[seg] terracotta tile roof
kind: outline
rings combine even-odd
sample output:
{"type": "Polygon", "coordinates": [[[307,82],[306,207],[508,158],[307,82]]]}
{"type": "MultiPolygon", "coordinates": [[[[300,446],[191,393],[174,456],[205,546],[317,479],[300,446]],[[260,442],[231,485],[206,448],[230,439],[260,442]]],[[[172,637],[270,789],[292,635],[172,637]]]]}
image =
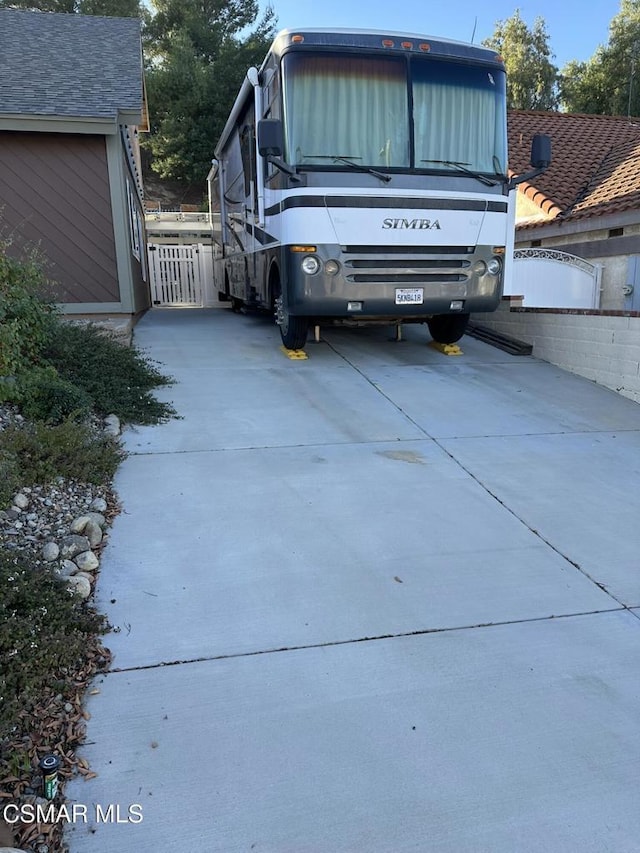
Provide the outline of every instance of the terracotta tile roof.
{"type": "Polygon", "coordinates": [[[530,182],[520,185],[520,190],[547,214],[547,218],[517,225],[519,229],[540,226],[555,218],[563,220],[611,213],[640,207],[640,119],[593,115],[511,110],[508,116],[510,156],[510,173],[522,174],[531,168],[529,164],[531,141],[535,133],[547,133],[552,139],[553,162],[548,170],[530,182]]]}

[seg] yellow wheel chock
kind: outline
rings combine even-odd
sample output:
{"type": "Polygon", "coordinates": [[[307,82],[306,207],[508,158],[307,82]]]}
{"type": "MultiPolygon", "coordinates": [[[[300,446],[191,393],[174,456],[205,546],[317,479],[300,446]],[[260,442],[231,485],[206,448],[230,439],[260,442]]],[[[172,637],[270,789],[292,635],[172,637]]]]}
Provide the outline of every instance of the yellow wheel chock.
{"type": "Polygon", "coordinates": [[[463,355],[463,352],[457,344],[444,344],[431,340],[428,345],[434,349],[448,356],[458,356],[463,355]]]}
{"type": "Polygon", "coordinates": [[[295,350],[287,349],[283,344],[280,348],[282,352],[286,355],[286,357],[292,360],[303,360],[308,359],[308,355],[305,351],[300,349],[295,350]]]}

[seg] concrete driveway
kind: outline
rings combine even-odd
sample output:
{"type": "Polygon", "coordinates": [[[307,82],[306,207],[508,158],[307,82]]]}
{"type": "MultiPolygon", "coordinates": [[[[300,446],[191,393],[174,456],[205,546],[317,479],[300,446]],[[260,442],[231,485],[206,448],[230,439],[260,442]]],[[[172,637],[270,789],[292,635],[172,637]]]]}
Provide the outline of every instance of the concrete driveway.
{"type": "Polygon", "coordinates": [[[467,337],[461,357],[448,357],[426,346],[426,327],[408,328],[404,343],[391,342],[388,329],[326,331],[322,344],[309,343],[307,361],[291,361],[280,351],[278,330],[265,319],[212,310],[152,310],[137,326],[134,340],[178,382],[162,392],[184,417],[162,426],[127,430],[124,441],[130,453],[115,482],[123,505],[104,555],[97,599],[117,631],[106,639],[114,654],[113,668],[89,702],[87,758],[99,777],[71,784],[70,795],[89,810],[67,833],[72,853],[236,853],[397,853],[401,851],[640,852],[640,406],[536,359],[511,356],[467,337]]]}

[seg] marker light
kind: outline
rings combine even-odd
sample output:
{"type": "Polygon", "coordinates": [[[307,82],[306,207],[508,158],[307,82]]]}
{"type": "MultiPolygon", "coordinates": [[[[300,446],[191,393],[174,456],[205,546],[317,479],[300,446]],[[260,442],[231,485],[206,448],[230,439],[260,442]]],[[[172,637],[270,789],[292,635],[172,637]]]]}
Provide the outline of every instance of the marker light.
{"type": "Polygon", "coordinates": [[[419,45],[419,49],[424,52],[428,52],[432,49],[431,48],[430,44],[426,43],[422,43],[419,45]]]}
{"type": "Polygon", "coordinates": [[[392,48],[394,47],[394,41],[389,39],[385,39],[382,42],[383,47],[392,48]]]}
{"type": "Polygon", "coordinates": [[[291,42],[294,43],[300,43],[304,42],[304,36],[299,34],[298,34],[291,36],[291,42]]]}

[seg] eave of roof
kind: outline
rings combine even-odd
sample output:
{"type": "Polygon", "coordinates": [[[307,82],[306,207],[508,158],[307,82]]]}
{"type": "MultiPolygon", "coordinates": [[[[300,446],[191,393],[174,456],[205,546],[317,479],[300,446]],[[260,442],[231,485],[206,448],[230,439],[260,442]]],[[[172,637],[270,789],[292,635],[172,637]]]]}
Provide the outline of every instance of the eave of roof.
{"type": "Polygon", "coordinates": [[[18,132],[39,132],[85,134],[111,135],[116,133],[118,129],[118,122],[117,117],[113,118],[77,116],[63,116],[28,114],[0,114],[0,130],[18,132]]]}

